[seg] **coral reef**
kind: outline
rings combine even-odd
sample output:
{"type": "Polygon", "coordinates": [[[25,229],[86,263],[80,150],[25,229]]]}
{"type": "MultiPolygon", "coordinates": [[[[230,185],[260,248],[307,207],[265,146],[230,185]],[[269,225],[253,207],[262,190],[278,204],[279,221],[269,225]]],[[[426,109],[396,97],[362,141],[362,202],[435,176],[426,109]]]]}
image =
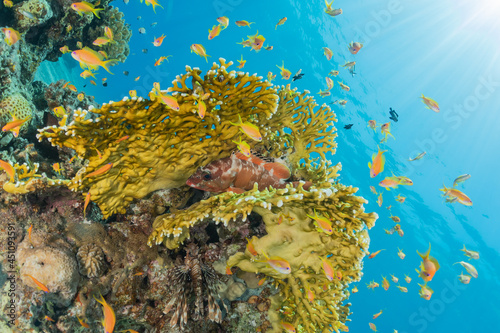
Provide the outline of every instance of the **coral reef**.
{"type": "Polygon", "coordinates": [[[220,323],[222,320],[222,312],[217,302],[220,298],[217,290],[218,282],[217,273],[209,266],[204,264],[200,261],[198,248],[193,242],[187,246],[187,251],[184,265],[174,267],[167,272],[167,277],[170,282],[170,299],[163,313],[168,313],[174,308],[174,313],[170,321],[171,326],[176,326],[178,321],[181,331],[187,323],[188,315],[188,304],[193,292],[195,300],[194,320],[199,320],[203,318],[207,312],[206,316],[209,320],[220,323]],[[207,301],[207,311],[205,311],[204,301],[206,297],[207,301]]]}
{"type": "Polygon", "coordinates": [[[72,190],[90,192],[92,201],[98,203],[105,218],[115,213],[125,213],[127,207],[132,200],[144,197],[148,194],[159,189],[167,189],[181,186],[197,168],[219,158],[228,156],[235,148],[233,141],[239,136],[238,128],[229,124],[238,120],[238,113],[244,120],[254,114],[261,113],[270,118],[276,107],[277,96],[269,83],[255,76],[233,72],[228,73],[226,69],[230,64],[220,58],[221,65],[214,64],[203,80],[200,76],[201,70],[187,67],[187,74],[177,78],[174,87],[169,88],[177,98],[180,110],[176,111],[159,102],[133,98],[104,105],[99,109],[92,109],[91,112],[100,115],[97,119],[87,119],[89,111],[75,111],[73,123],[57,128],[50,127],[42,130],[38,136],[39,140],[46,138],[54,145],[74,149],[80,157],[89,159],[89,164],[74,177],[69,185],[72,190]],[[197,116],[195,103],[198,96],[196,91],[187,87],[188,78],[202,86],[203,91],[210,92],[210,98],[205,102],[209,111],[203,119],[197,116]],[[84,177],[88,174],[110,163],[114,166],[109,171],[97,177],[84,177]],[[102,159],[98,156],[96,150],[100,151],[102,159]]]}
{"type": "Polygon", "coordinates": [[[107,267],[104,255],[102,249],[94,244],[88,243],[79,248],[77,255],[80,272],[81,274],[90,278],[94,278],[99,277],[103,275],[107,267]]]}
{"type": "MultiPolygon", "coordinates": [[[[132,31],[128,27],[124,19],[124,14],[118,10],[118,8],[111,6],[111,8],[101,13],[101,19],[98,25],[90,26],[87,36],[87,40],[92,41],[96,40],[99,37],[104,36],[104,27],[108,26],[113,32],[113,37],[114,43],[109,43],[98,49],[106,52],[109,59],[117,59],[124,63],[130,52],[130,49],[128,43],[132,35],[132,31]]],[[[90,47],[92,45],[86,45],[90,47]]]]}
{"type": "MultiPolygon", "coordinates": [[[[12,121],[12,116],[14,116],[18,119],[25,119],[32,116],[32,106],[21,94],[17,93],[6,97],[0,101],[0,126],[2,127],[9,122],[12,121]]],[[[29,123],[29,121],[21,127],[20,135],[21,134],[26,131],[27,126],[29,123]]]]}
{"type": "Polygon", "coordinates": [[[46,296],[46,301],[51,301],[55,303],[60,303],[65,306],[69,305],[75,295],[79,280],[78,265],[69,245],[61,239],[41,232],[31,234],[31,239],[27,237],[19,245],[16,255],[20,268],[20,276],[23,283],[33,288],[38,288],[34,281],[27,275],[31,275],[46,286],[50,292],[46,296]]]}
{"type": "Polygon", "coordinates": [[[281,293],[273,298],[273,303],[278,304],[281,318],[277,318],[276,311],[269,311],[269,316],[275,324],[282,320],[289,321],[296,327],[302,327],[310,331],[317,329],[325,329],[328,323],[336,323],[338,329],[344,323],[337,309],[348,296],[347,285],[361,278],[361,261],[368,248],[369,240],[365,227],[372,228],[377,215],[364,213],[362,205],[367,201],[353,195],[357,189],[330,182],[315,185],[310,191],[306,191],[300,186],[295,188],[290,185],[285,189],[259,191],[256,185],[253,190],[241,194],[223,193],[199,202],[188,209],[165,216],[158,217],[155,222],[155,230],[150,239],[150,243],[161,243],[165,237],[167,247],[174,248],[189,236],[189,227],[202,220],[209,219],[225,224],[241,215],[243,222],[252,211],[260,215],[265,223],[267,235],[252,240],[260,258],[255,258],[249,251],[237,253],[228,260],[228,267],[236,266],[245,271],[264,274],[275,279],[281,293]],[[316,229],[307,214],[313,215],[313,209],[333,220],[333,232],[330,236],[316,229]],[[263,253],[283,258],[288,261],[292,269],[290,276],[280,273],[265,263],[263,253]],[[329,280],[323,271],[321,257],[332,256],[328,260],[335,270],[341,274],[341,279],[329,280]],[[315,294],[316,301],[310,305],[306,293],[310,290],[315,294]]]}

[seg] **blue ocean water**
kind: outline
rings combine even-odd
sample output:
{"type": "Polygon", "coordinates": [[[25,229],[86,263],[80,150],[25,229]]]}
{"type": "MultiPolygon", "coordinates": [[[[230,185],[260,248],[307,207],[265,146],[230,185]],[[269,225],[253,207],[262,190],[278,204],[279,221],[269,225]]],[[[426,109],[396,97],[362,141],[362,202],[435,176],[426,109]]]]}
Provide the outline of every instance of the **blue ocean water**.
{"type": "Polygon", "coordinates": [[[365,210],[377,212],[380,217],[370,234],[372,251],[384,249],[375,259],[365,259],[363,280],[357,284],[359,292],[351,296],[350,332],[369,332],[368,322],[375,323],[379,332],[419,333],[466,332],[500,332],[500,285],[497,277],[500,250],[499,239],[500,178],[498,174],[500,131],[499,105],[500,101],[499,20],[500,6],[493,1],[439,0],[364,0],[352,1],[336,0],[332,6],[343,9],[343,15],[331,17],[324,13],[325,2],[318,0],[303,1],[295,0],[257,1],[241,0],[181,1],[161,0],[156,12],[135,0],[113,3],[124,12],[133,32],[130,55],[125,63],[111,68],[115,75],[107,75],[108,87],[85,85],[77,63],[67,54],[63,61],[73,68],[73,83],[101,102],[120,99],[134,89],[144,97],[156,81],[167,87],[177,74],[185,73],[185,64],[206,71],[219,56],[235,62],[242,57],[247,61],[244,70],[265,77],[270,70],[277,75],[276,85],[291,83],[280,79],[276,65],[283,63],[293,73],[301,69],[305,76],[291,85],[301,90],[310,90],[320,104],[340,99],[349,100],[345,107],[333,105],[338,118],[338,151],[331,159],[342,164],[341,181],[359,188],[359,194],[369,200],[365,210]],[[435,291],[429,302],[418,296],[420,280],[415,271],[421,261],[415,250],[425,252],[431,243],[431,253],[442,266],[429,286],[435,291]],[[457,176],[470,173],[472,178],[457,187],[472,199],[473,207],[445,203],[439,188],[451,185],[457,176]],[[479,270],[479,277],[464,285],[458,282],[458,276],[464,269],[453,263],[467,259],[460,250],[464,246],[480,253],[480,259],[469,261],[479,270]],[[399,122],[390,124],[395,137],[380,145],[381,134],[367,127],[368,120],[373,119],[380,123],[389,122],[389,106],[399,113],[399,122]],[[375,179],[370,178],[367,164],[378,146],[387,151],[385,171],[375,179]],[[273,45],[273,50],[256,53],[235,43],[257,32],[266,37],[266,45],[273,45]],[[376,185],[392,172],[412,178],[414,185],[387,191],[376,185]],[[388,292],[379,287],[373,291],[365,287],[372,279],[381,284],[382,276],[396,275],[409,292],[401,293],[392,281],[388,292]],[[207,38],[209,29],[217,24],[216,18],[224,15],[230,19],[230,26],[210,42],[207,38]],[[322,98],[315,93],[326,89],[325,78],[330,70],[340,70],[330,97],[322,98]],[[392,214],[400,217],[404,236],[386,234],[384,230],[394,227],[387,205],[392,205],[392,214]],[[203,44],[210,56],[208,63],[188,49],[193,42],[203,44]],[[439,101],[440,114],[427,109],[419,97],[423,94],[439,101]],[[357,55],[349,54],[347,46],[352,40],[365,44],[357,55]],[[383,193],[384,203],[380,208],[369,188],[372,184],[383,193]],[[341,66],[347,61],[356,61],[355,77],[341,66]],[[426,150],[427,154],[421,161],[409,162],[408,158],[426,150]],[[152,66],[158,57],[173,55],[162,66],[152,66]],[[235,26],[236,19],[254,22],[250,28],[235,26]],[[167,35],[161,47],[154,47],[152,41],[163,34],[167,35]],[[322,47],[333,49],[333,58],[330,62],[323,55],[322,47]],[[352,88],[349,92],[342,91],[336,81],[342,81],[352,88]],[[408,198],[402,205],[393,199],[398,193],[408,198]],[[397,258],[397,247],[407,254],[404,260],[397,258]],[[285,16],[289,19],[275,30],[276,22],[285,16]],[[410,275],[412,283],[403,282],[404,274],[410,275]],[[379,310],[385,310],[379,318],[371,319],[379,310]],[[351,123],[352,129],[344,131],[343,126],[351,123]],[[139,28],[145,28],[146,34],[139,34],[139,28]]]}

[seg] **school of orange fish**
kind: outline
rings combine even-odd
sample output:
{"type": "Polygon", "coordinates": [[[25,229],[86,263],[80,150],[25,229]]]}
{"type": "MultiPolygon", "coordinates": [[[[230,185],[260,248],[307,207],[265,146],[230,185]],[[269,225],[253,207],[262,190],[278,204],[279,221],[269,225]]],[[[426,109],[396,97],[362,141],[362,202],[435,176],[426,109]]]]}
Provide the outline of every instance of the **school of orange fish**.
{"type": "MultiPolygon", "coordinates": [[[[104,51],[95,51],[88,47],[82,47],[72,52],[66,45],[59,50],[64,54],[68,53],[79,62],[83,71],[80,76],[84,79],[91,77],[95,79],[99,66],[111,74],[110,67],[119,63],[114,59],[109,59],[104,51]]],[[[423,260],[417,272],[424,283],[420,285],[419,296],[430,301],[433,291],[428,285],[440,267],[438,261],[430,255],[431,248],[429,243],[429,249],[424,254],[417,252],[423,260]]],[[[455,186],[470,178],[469,173],[456,178],[451,188],[444,185],[441,190],[447,203],[457,202],[463,205],[472,206],[472,200],[455,186]]],[[[176,98],[161,90],[159,83],[155,83],[149,95],[151,100],[157,99],[172,110],[178,111],[179,107],[176,98]]],[[[368,163],[370,177],[375,178],[384,171],[385,159],[384,153],[388,151],[378,148],[378,152],[373,154],[372,161],[368,163]]],[[[115,313],[102,297],[95,300],[102,305],[104,318],[102,322],[105,332],[112,333],[116,322],[115,313]]],[[[263,46],[266,38],[257,32],[238,44],[258,52],[263,48],[268,51],[273,49],[273,46],[263,46]]],[[[407,177],[391,175],[377,184],[387,190],[395,189],[399,186],[410,186],[414,183],[407,177]]],[[[262,141],[262,137],[257,126],[247,121],[243,122],[240,117],[239,122],[231,124],[240,127],[240,131],[252,140],[262,141]]],[[[94,15],[99,19],[99,1],[94,4],[83,1],[70,6],[79,15],[94,15]]],[[[285,259],[278,257],[270,257],[264,253],[265,262],[278,272],[288,275],[291,271],[291,267],[285,259]]],[[[210,97],[210,93],[203,91],[203,87],[199,86],[193,90],[197,97],[197,113],[202,119],[207,111],[204,101],[210,97]]],[[[332,234],[332,225],[329,219],[314,212],[314,216],[308,215],[314,222],[320,232],[332,234]]],[[[209,29],[208,40],[212,40],[229,26],[229,17],[220,17],[216,19],[219,24],[209,29]]],[[[389,121],[378,126],[376,120],[368,120],[368,127],[376,131],[379,126],[382,135],[381,144],[387,142],[388,136],[395,137],[391,134],[389,121]]],[[[474,266],[467,262],[462,261],[455,263],[462,265],[470,275],[459,274],[460,283],[469,284],[471,277],[478,278],[478,273],[474,266]]],[[[3,127],[2,131],[11,131],[17,138],[21,126],[31,118],[18,119],[12,114],[12,120],[3,127]]],[[[114,43],[113,32],[109,27],[104,27],[104,36],[95,39],[93,45],[100,47],[109,43],[114,43]]],[[[2,28],[6,43],[13,46],[21,38],[20,33],[11,28],[2,28]]],[[[323,270],[329,280],[336,278],[341,279],[326,258],[321,258],[323,270]]],[[[397,234],[402,237],[404,233],[399,223],[400,218],[391,214],[390,218],[397,224],[389,230],[385,230],[387,234],[397,234]]],[[[421,99],[427,108],[435,112],[440,112],[438,102],[422,94],[421,99]]],[[[208,55],[204,46],[200,44],[191,44],[190,50],[207,61],[208,55]]],[[[234,141],[243,155],[250,157],[250,145],[240,137],[238,142],[234,141]]],[[[326,75],[325,79],[328,89],[319,91],[318,95],[322,97],[330,96],[335,82],[326,75]]],[[[335,9],[325,0],[325,13],[333,17],[342,14],[342,9],[335,9]]],[[[13,180],[15,171],[10,163],[0,160],[0,166],[13,180]]],[[[84,177],[92,177],[105,173],[112,168],[113,164],[109,163],[84,177]]],[[[63,127],[67,118],[65,108],[61,106],[53,109],[56,115],[63,118],[59,123],[63,127]]],[[[351,42],[348,46],[349,53],[356,55],[364,45],[358,42],[351,42]]],[[[283,80],[289,80],[292,76],[291,71],[285,68],[283,61],[281,66],[277,65],[283,80]]],[[[462,250],[469,259],[479,259],[479,252],[468,250],[464,246],[462,250]]],[[[31,275],[29,276],[40,290],[46,293],[50,292],[44,284],[31,275]]],[[[333,57],[333,51],[327,47],[323,47],[323,54],[329,62],[333,57]]],[[[383,202],[382,193],[378,193],[374,186],[370,186],[371,191],[378,196],[377,202],[380,208],[383,202]]],[[[290,323],[281,322],[282,328],[288,332],[295,332],[295,328],[290,323]]],[[[239,27],[250,27],[254,22],[239,20],[234,23],[239,27]]],[[[353,73],[356,62],[350,61],[341,66],[353,73]]],[[[161,35],[152,42],[155,47],[161,46],[166,35],[161,35]]],[[[151,5],[155,12],[156,6],[164,8],[154,0],[144,0],[146,5],[151,5]]],[[[387,291],[391,285],[385,276],[382,276],[382,288],[387,291]]],[[[251,254],[258,255],[250,239],[246,247],[251,254]]],[[[154,66],[160,66],[164,60],[168,60],[170,56],[163,56],[156,60],[154,66]]],[[[408,160],[413,161],[422,159],[427,153],[423,152],[408,160]]],[[[62,87],[77,92],[76,87],[68,82],[62,87]]],[[[374,259],[383,249],[368,254],[368,259],[374,259]]],[[[339,87],[348,93],[350,87],[338,81],[339,87]]],[[[379,287],[379,283],[372,281],[366,287],[372,289],[379,287]]],[[[406,198],[398,194],[394,199],[400,203],[404,203],[406,198]]],[[[275,29],[286,22],[288,18],[284,17],[277,22],[275,29]]],[[[335,100],[334,104],[345,106],[348,100],[335,100]]],[[[88,192],[84,204],[84,213],[90,201],[90,196],[88,192]]],[[[276,76],[270,71],[266,77],[270,83],[276,76]]],[[[242,69],[246,63],[242,56],[237,67],[242,69]]],[[[87,329],[90,326],[77,316],[78,322],[87,329]]],[[[407,288],[399,284],[395,286],[402,292],[408,292],[407,288]]],[[[332,70],[327,74],[335,77],[339,74],[339,70],[332,70]]],[[[403,260],[406,255],[398,248],[398,257],[403,260]]],[[[61,172],[59,163],[55,163],[53,167],[54,171],[61,172]]],[[[136,98],[138,93],[132,89],[129,96],[136,98]]],[[[12,5],[11,0],[4,0],[4,4],[8,7],[12,5]]],[[[376,319],[383,313],[382,309],[372,317],[376,319]]],[[[391,279],[394,283],[399,283],[399,279],[393,275],[391,279]]],[[[404,281],[409,284],[412,279],[407,274],[404,281]]],[[[369,327],[376,332],[376,325],[370,322],[369,327]]],[[[85,95],[81,92],[77,97],[81,102],[85,95]]],[[[351,291],[356,294],[359,290],[355,285],[351,291]]],[[[226,267],[226,274],[232,274],[230,267],[226,267]]],[[[27,232],[31,240],[32,225],[27,232]]],[[[121,332],[138,333],[129,329],[121,332]]],[[[310,301],[314,300],[314,295],[308,295],[310,301]]],[[[265,278],[259,281],[259,285],[264,284],[265,278]]],[[[280,216],[280,220],[291,217],[280,216]]],[[[300,69],[294,77],[300,76],[300,69]]],[[[44,319],[53,321],[49,316],[44,319]]],[[[118,140],[127,140],[126,136],[118,140]]],[[[96,85],[95,81],[91,80],[92,85],[96,85]]]]}

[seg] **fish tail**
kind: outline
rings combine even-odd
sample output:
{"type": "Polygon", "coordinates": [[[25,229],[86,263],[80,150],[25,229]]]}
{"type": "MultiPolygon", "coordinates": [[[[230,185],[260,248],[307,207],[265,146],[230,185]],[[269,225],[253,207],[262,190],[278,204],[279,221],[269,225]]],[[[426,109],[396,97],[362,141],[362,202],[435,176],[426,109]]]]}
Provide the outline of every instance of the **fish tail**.
{"type": "Polygon", "coordinates": [[[230,124],[235,126],[239,126],[243,123],[241,117],[239,113],[238,116],[239,118],[238,123],[234,123],[230,122],[230,124]]]}
{"type": "Polygon", "coordinates": [[[417,250],[417,252],[422,259],[424,259],[428,258],[431,250],[431,245],[429,242],[429,248],[426,253],[422,254],[417,250]]]}
{"type": "Polygon", "coordinates": [[[101,8],[98,9],[96,8],[92,11],[95,16],[99,19],[100,19],[99,14],[98,16],[98,12],[105,10],[101,8]]]}
{"type": "Polygon", "coordinates": [[[109,73],[113,75],[113,74],[108,67],[116,65],[118,62],[118,60],[114,59],[110,59],[112,60],[109,60],[102,62],[101,67],[102,67],[109,73]]]}

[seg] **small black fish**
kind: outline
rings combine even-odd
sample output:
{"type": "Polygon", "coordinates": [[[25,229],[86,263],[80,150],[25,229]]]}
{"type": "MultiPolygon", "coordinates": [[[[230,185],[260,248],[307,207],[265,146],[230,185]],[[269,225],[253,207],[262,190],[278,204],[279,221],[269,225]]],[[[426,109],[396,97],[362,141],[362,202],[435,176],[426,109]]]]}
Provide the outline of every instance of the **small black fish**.
{"type": "Polygon", "coordinates": [[[398,122],[398,118],[399,116],[391,107],[389,112],[391,116],[388,118],[390,119],[394,121],[394,122],[398,122]]]}
{"type": "Polygon", "coordinates": [[[146,54],[148,53],[148,49],[142,49],[142,52],[146,54]]]}
{"type": "Polygon", "coordinates": [[[295,81],[300,79],[305,75],[303,74],[300,74],[296,75],[292,77],[292,81],[295,81]]]}
{"type": "Polygon", "coordinates": [[[103,85],[103,87],[107,87],[108,86],[107,82],[105,82],[101,85],[103,85]]]}
{"type": "Polygon", "coordinates": [[[126,76],[130,75],[129,74],[129,72],[127,71],[123,71],[123,74],[126,76]]]}
{"type": "Polygon", "coordinates": [[[353,124],[348,124],[344,126],[344,129],[348,130],[352,128],[353,124]]]}
{"type": "Polygon", "coordinates": [[[354,75],[358,74],[356,73],[355,72],[355,64],[354,66],[349,68],[348,70],[350,74],[354,77],[354,75]]]}

